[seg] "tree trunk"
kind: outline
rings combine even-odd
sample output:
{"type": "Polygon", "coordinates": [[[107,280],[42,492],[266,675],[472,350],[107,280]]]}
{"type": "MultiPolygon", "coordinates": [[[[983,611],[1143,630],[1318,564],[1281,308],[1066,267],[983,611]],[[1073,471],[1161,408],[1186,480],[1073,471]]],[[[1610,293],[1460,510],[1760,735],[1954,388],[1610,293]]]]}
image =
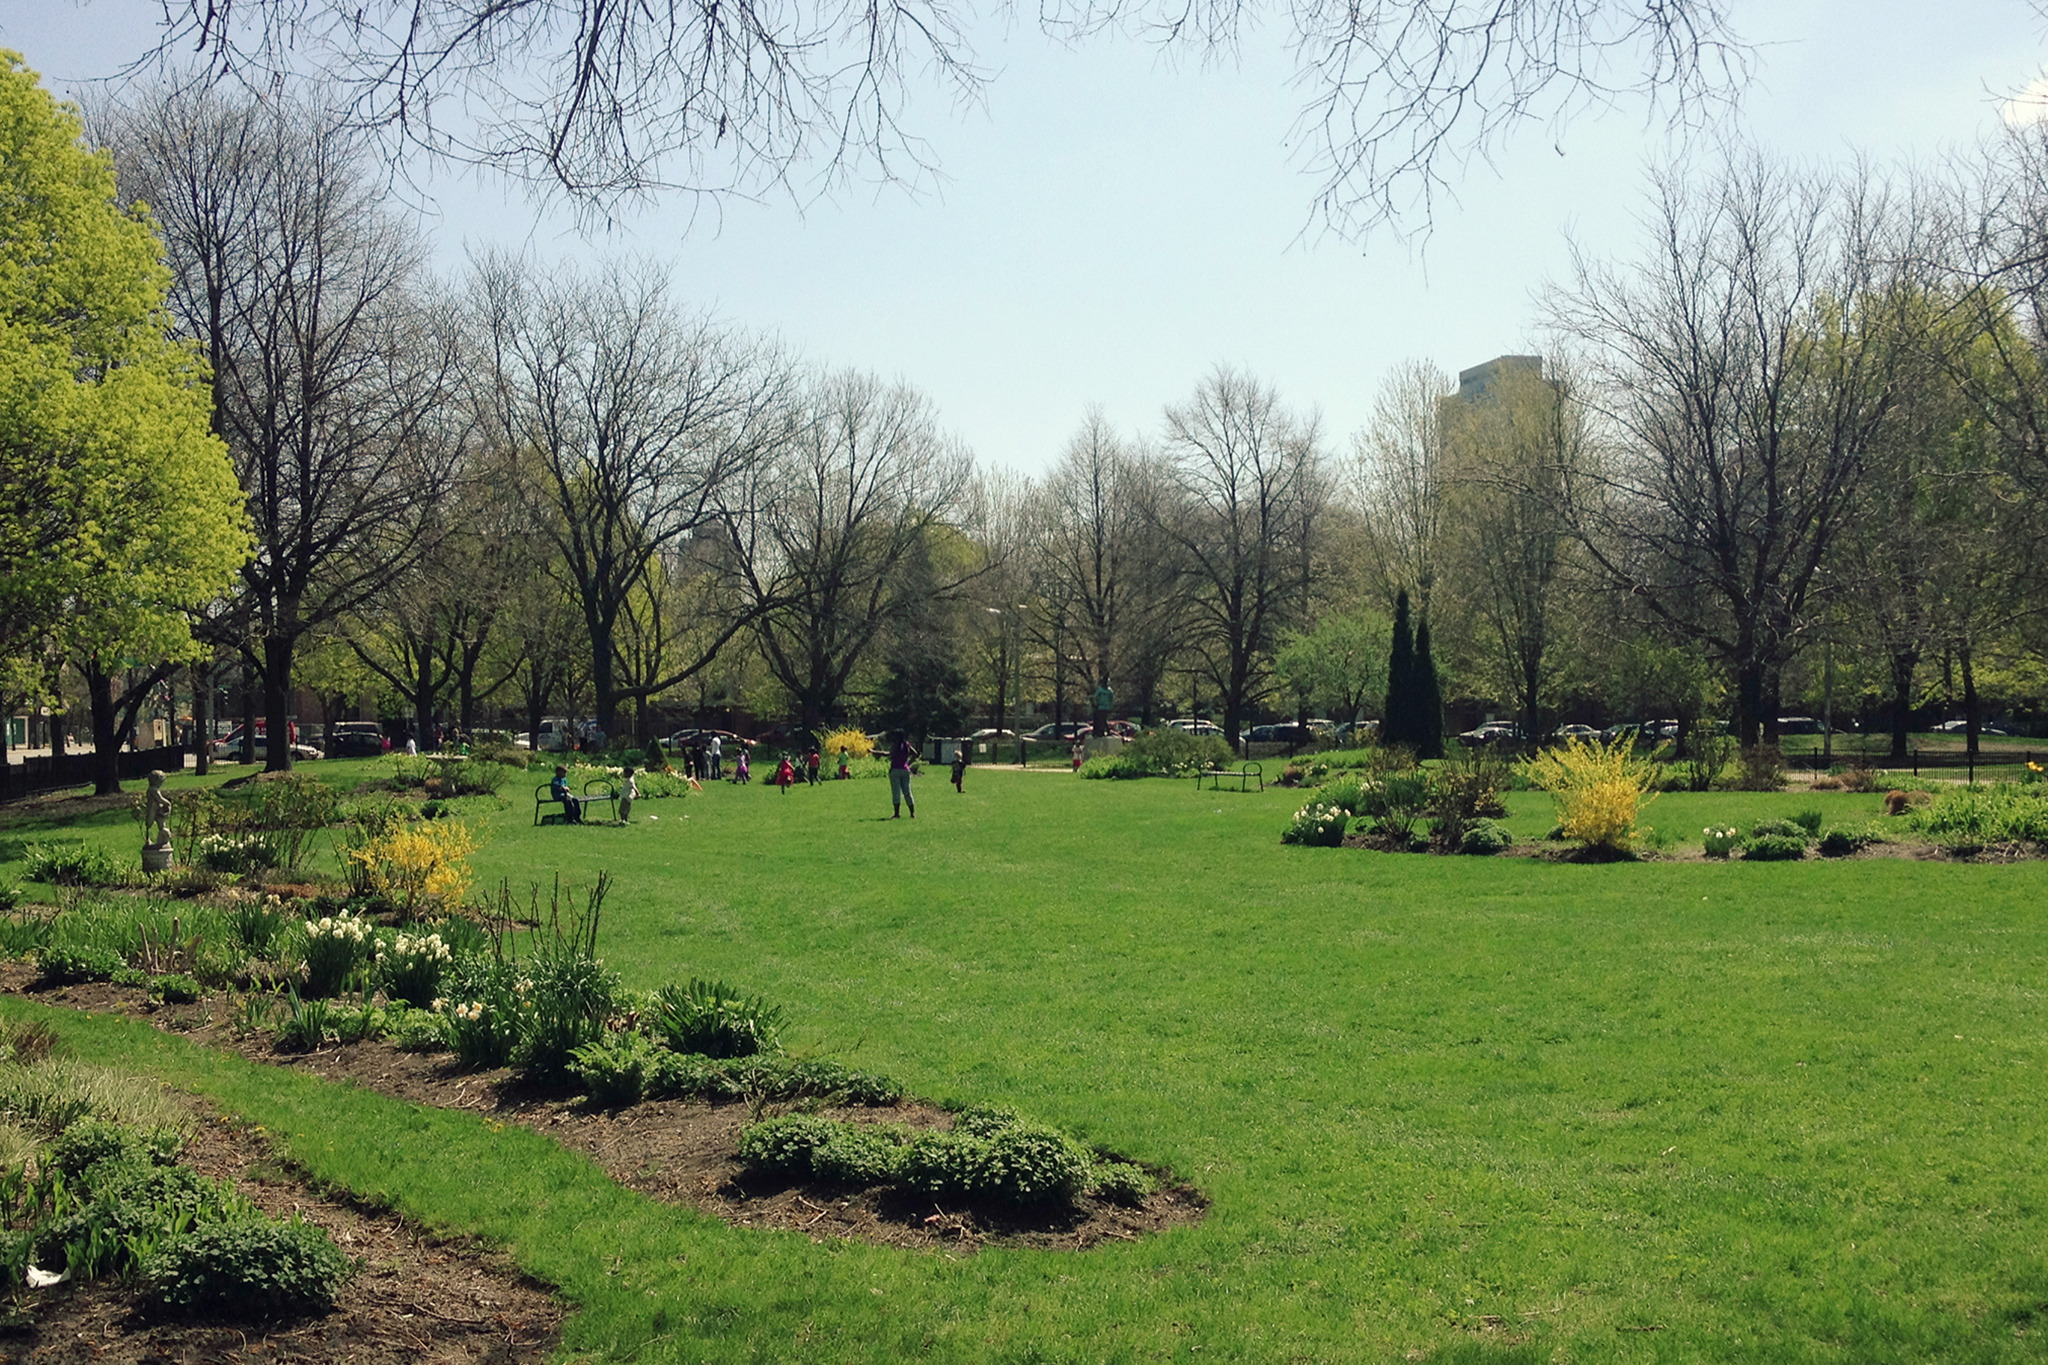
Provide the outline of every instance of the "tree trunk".
{"type": "MultiPolygon", "coordinates": [[[[264,696],[267,725],[265,771],[288,772],[292,766],[290,739],[291,722],[288,713],[296,638],[271,634],[265,638],[264,696]]],[[[252,741],[251,732],[245,732],[245,754],[250,751],[247,747],[252,741]]]]}
{"type": "Polygon", "coordinates": [[[1973,648],[1966,644],[1958,648],[1957,655],[1962,677],[1966,732],[1966,752],[1974,759],[1980,752],[1981,702],[1974,683],[1973,648]]]}
{"type": "Polygon", "coordinates": [[[243,740],[241,754],[237,762],[247,763],[253,761],[254,741],[257,725],[258,708],[253,677],[253,659],[245,654],[241,676],[242,730],[243,740]]]}
{"type": "Polygon", "coordinates": [[[191,672],[193,703],[193,736],[195,752],[195,775],[204,776],[210,772],[213,686],[213,665],[210,659],[203,663],[193,665],[191,672]]]}
{"type": "Polygon", "coordinates": [[[94,777],[94,795],[101,796],[120,794],[117,720],[112,677],[91,661],[82,668],[87,682],[88,702],[95,748],[92,769],[94,777]]]}
{"type": "Polygon", "coordinates": [[[1893,654],[1891,661],[1892,693],[1890,758],[1903,761],[1908,755],[1912,703],[1911,698],[1913,681],[1917,663],[1917,650],[1893,654]]]}

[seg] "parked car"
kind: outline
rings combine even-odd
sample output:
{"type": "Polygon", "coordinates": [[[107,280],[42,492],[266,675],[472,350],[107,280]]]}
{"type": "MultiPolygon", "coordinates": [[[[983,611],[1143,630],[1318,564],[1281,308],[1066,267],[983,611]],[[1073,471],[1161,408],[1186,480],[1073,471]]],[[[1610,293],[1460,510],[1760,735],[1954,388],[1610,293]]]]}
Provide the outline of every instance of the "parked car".
{"type": "MultiPolygon", "coordinates": [[[[1967,730],[1967,720],[1955,720],[1935,725],[1933,729],[1935,733],[1964,734],[1967,730]]],[[[2013,732],[2008,729],[1987,723],[1980,724],[1979,731],[1980,736],[2010,736],[2013,732]]]]}
{"type": "Polygon", "coordinates": [[[1819,735],[1827,733],[1827,727],[1821,720],[1808,716],[1780,716],[1776,721],[1778,732],[1782,735],[1819,735]]]}
{"type": "Polygon", "coordinates": [[[1015,732],[1009,729],[983,728],[972,732],[969,738],[976,741],[994,741],[1007,740],[1016,738],[1015,732]]]}
{"type": "Polygon", "coordinates": [[[1189,718],[1166,721],[1166,726],[1179,729],[1195,735],[1223,735],[1222,728],[1208,721],[1189,718]]]}
{"type": "Polygon", "coordinates": [[[358,722],[338,722],[328,727],[325,736],[325,749],[328,756],[338,758],[374,757],[389,751],[390,743],[377,722],[358,722]]]}
{"type": "Polygon", "coordinates": [[[1482,724],[1472,729],[1458,734],[1457,738],[1469,747],[1478,747],[1497,742],[1512,741],[1519,737],[1515,723],[1503,721],[1490,721],[1482,724]]]}
{"type": "Polygon", "coordinates": [[[1310,742],[1316,738],[1316,732],[1309,726],[1289,723],[1255,726],[1249,731],[1248,738],[1251,743],[1276,743],[1297,745],[1310,742]]]}
{"type": "Polygon", "coordinates": [[[1553,733],[1552,737],[1558,741],[1583,740],[1593,740],[1602,738],[1602,733],[1589,726],[1578,724],[1559,726],[1553,733]]]}
{"type": "Polygon", "coordinates": [[[1028,733],[1026,738],[1033,741],[1071,743],[1076,739],[1086,737],[1092,733],[1092,727],[1089,723],[1073,722],[1060,722],[1043,725],[1028,733]]]}
{"type": "MultiPolygon", "coordinates": [[[[254,762],[267,761],[267,737],[260,725],[254,741],[253,754],[247,758],[243,757],[243,726],[236,726],[228,735],[213,742],[212,751],[214,758],[235,762],[254,762]]],[[[317,760],[324,756],[319,747],[293,742],[288,745],[292,759],[317,760]]]]}

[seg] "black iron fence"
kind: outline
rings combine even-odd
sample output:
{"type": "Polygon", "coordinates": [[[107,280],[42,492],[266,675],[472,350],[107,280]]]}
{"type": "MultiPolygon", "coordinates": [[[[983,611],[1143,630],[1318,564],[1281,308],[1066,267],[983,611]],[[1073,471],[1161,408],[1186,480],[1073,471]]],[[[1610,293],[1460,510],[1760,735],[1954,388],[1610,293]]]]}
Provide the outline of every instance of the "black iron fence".
{"type": "MultiPolygon", "coordinates": [[[[94,782],[99,758],[94,753],[67,753],[61,756],[30,756],[0,765],[0,799],[8,799],[94,782]]],[[[137,751],[123,750],[117,756],[117,773],[122,780],[142,779],[152,770],[175,772],[184,769],[187,749],[179,744],[137,751]]]]}

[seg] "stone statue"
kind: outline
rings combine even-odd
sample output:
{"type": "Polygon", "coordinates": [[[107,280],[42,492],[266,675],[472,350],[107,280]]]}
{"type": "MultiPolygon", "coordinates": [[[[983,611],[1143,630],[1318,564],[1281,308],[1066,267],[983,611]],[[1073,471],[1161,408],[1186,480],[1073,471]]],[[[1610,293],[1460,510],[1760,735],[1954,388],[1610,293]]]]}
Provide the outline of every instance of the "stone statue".
{"type": "Polygon", "coordinates": [[[148,788],[143,808],[144,842],[142,853],[144,870],[161,871],[170,868],[172,856],[172,842],[168,827],[171,805],[163,790],[165,775],[161,770],[152,770],[148,775],[148,788]]]}

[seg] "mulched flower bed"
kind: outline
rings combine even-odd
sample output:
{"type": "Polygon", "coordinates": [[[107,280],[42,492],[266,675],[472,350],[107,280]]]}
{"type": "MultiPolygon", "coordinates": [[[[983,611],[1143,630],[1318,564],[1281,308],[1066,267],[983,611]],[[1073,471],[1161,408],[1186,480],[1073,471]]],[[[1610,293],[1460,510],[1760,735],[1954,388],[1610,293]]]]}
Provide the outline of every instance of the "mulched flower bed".
{"type": "Polygon", "coordinates": [[[402,1217],[319,1191],[270,1151],[260,1134],[191,1098],[196,1130],[179,1161],[202,1174],[231,1180],[270,1217],[298,1214],[329,1232],[344,1253],[361,1264],[344,1285],[335,1308],[325,1314],[277,1322],[196,1321],[155,1317],[134,1289],[112,1280],[62,1284],[43,1290],[14,1289],[0,1305],[0,1362],[101,1362],[105,1365],[161,1365],[175,1361],[347,1362],[351,1365],[411,1365],[426,1360],[453,1365],[518,1365],[547,1360],[556,1347],[565,1310],[544,1287],[524,1276],[503,1257],[469,1241],[429,1235],[402,1217]]]}
{"type": "MultiPolygon", "coordinates": [[[[150,1006],[140,990],[97,983],[38,990],[32,966],[0,962],[0,989],[49,1004],[128,1015],[265,1064],[288,1067],[416,1103],[475,1111],[528,1126],[587,1156],[621,1185],[665,1203],[695,1207],[736,1226],[800,1231],[817,1241],[834,1238],[965,1255],[987,1245],[1081,1251],[1200,1221],[1208,1203],[1194,1188],[1161,1175],[1160,1189],[1136,1207],[1083,1198],[1073,1208],[1023,1214],[905,1200],[883,1191],[833,1191],[750,1179],[734,1155],[739,1131],[758,1118],[803,1108],[795,1103],[754,1108],[743,1102],[651,1101],[610,1111],[592,1107],[578,1097],[532,1091],[506,1070],[462,1071],[449,1054],[409,1054],[381,1041],[339,1045],[304,1054],[276,1051],[266,1035],[238,1036],[229,1025],[226,996],[187,1005],[150,1006]]],[[[892,1122],[921,1127],[950,1127],[948,1112],[908,1100],[887,1108],[824,1108],[819,1113],[858,1122],[892,1122]]]]}

